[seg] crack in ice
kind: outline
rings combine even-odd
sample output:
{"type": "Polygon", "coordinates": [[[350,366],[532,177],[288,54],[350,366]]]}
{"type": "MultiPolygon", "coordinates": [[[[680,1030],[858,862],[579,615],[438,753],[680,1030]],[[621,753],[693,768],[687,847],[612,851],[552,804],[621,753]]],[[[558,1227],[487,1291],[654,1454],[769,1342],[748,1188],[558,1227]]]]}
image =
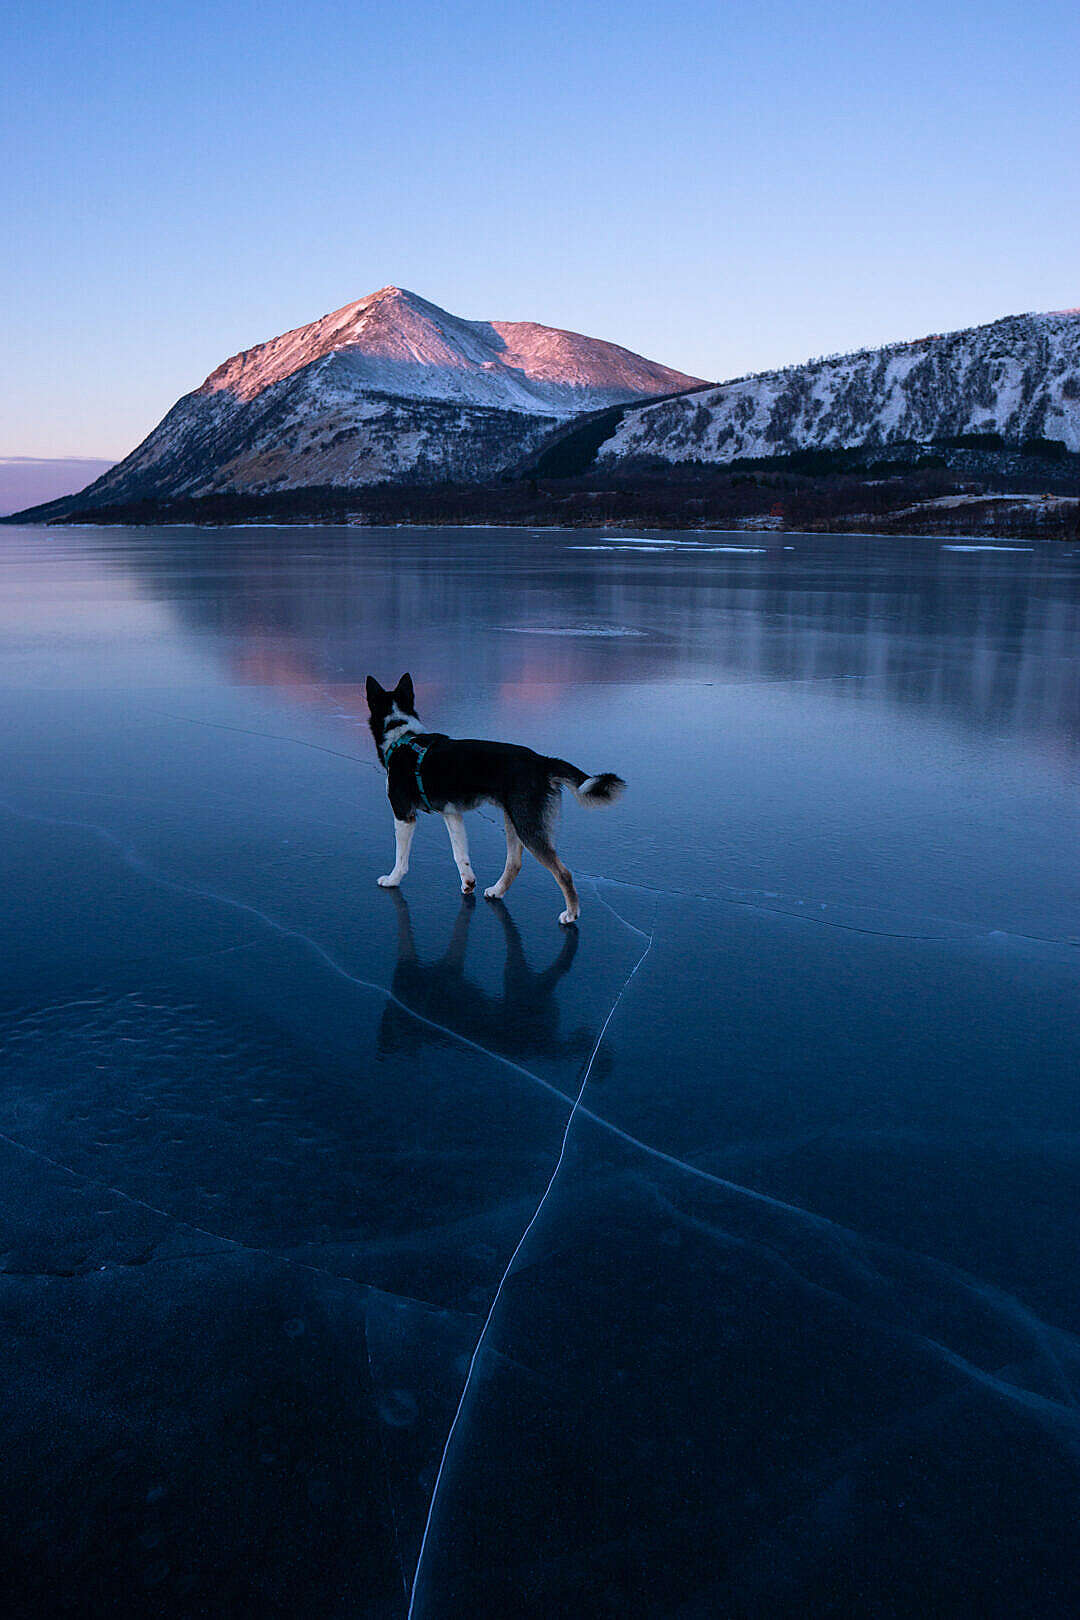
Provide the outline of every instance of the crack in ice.
{"type": "Polygon", "coordinates": [[[594,897],[607,910],[625,927],[642,938],[651,939],[651,935],[646,931],[629,922],[624,916],[601,895],[598,884],[600,880],[587,873],[583,873],[582,876],[588,877],[592,884],[594,897]]]}
{"type": "MultiPolygon", "coordinates": [[[[766,1256],[770,1262],[806,1290],[851,1313],[872,1327],[928,1349],[971,1379],[1040,1412],[1051,1411],[1075,1423],[1080,1415],[1080,1406],[1070,1380],[1053,1341],[1060,1340],[1075,1350],[1074,1336],[1043,1321],[1014,1298],[992,1287],[968,1278],[960,1271],[927,1255],[918,1257],[923,1264],[985,1305],[992,1306],[1030,1334],[1036,1353],[1044,1354],[1061,1386],[1062,1398],[1055,1401],[976,1364],[929,1333],[889,1320],[885,1315],[848,1296],[839,1289],[809,1277],[772,1243],[764,1239],[751,1240],[725,1231],[724,1240],[753,1254],[766,1256]]],[[[656,1201],[713,1240],[718,1236],[715,1227],[680,1210],[656,1188],[651,1189],[656,1201]]],[[[881,1273],[871,1267],[870,1278],[884,1282],[881,1273]]],[[[849,1236],[847,1228],[836,1227],[836,1231],[849,1236]]]]}
{"type": "Polygon", "coordinates": [[[202,726],[285,743],[318,751],[377,770],[382,769],[376,762],[353,755],[304,739],[299,739],[282,734],[267,733],[263,731],[214,721],[201,717],[183,716],[160,710],[153,709],[146,711],[179,723],[202,726]]]}
{"type": "Polygon", "coordinates": [[[1079,940],[1070,936],[1040,936],[1013,930],[980,927],[976,924],[931,916],[925,918],[926,922],[961,931],[958,935],[924,934],[867,928],[816,914],[835,903],[802,898],[771,891],[747,891],[713,894],[677,889],[663,888],[595,873],[579,868],[577,874],[595,884],[599,883],[666,898],[696,900],[706,904],[739,907],[865,936],[928,943],[955,944],[962,940],[985,939],[1015,940],[1052,946],[1075,945],[1079,940]],[[784,907],[817,909],[785,909],[784,907]]]}
{"type": "MultiPolygon", "coordinates": [[[[285,1252],[246,1242],[230,1235],[213,1231],[190,1218],[152,1203],[108,1181],[80,1170],[8,1134],[0,1132],[0,1142],[57,1170],[84,1186],[99,1189],[166,1221],[243,1254],[254,1255],[297,1270],[360,1289],[366,1293],[404,1302],[438,1314],[449,1313],[463,1317],[477,1317],[478,1313],[393,1290],[388,1290],[350,1274],[311,1264],[285,1252]]],[[[163,1264],[195,1258],[222,1259],[221,1250],[206,1250],[175,1256],[150,1256],[147,1261],[112,1261],[88,1271],[44,1272],[39,1274],[76,1279],[95,1275],[102,1270],[121,1270],[147,1263],[163,1264]]],[[[0,1271],[0,1279],[29,1274],[0,1271]]]]}
{"type": "Polygon", "coordinates": [[[490,1050],[463,1034],[426,1016],[407,1004],[385,986],[350,972],[311,936],[278,920],[251,903],[206,887],[167,877],[157,872],[137,850],[110,830],[93,823],[49,816],[23,810],[0,798],[0,807],[15,816],[41,825],[67,827],[97,835],[117,850],[125,864],[155,885],[237,910],[254,917],[281,937],[295,940],[307,947],[336,975],[349,983],[377,994],[423,1025],[492,1060],[506,1066],[567,1102],[571,1097],[555,1085],[509,1058],[490,1050]]]}
{"type": "MultiPolygon", "coordinates": [[[[573,1101],[568,1093],[523,1065],[418,1012],[384,986],[349,973],[317,941],[246,902],[207,889],[166,878],[153,871],[148,862],[110,830],[92,824],[23,811],[0,798],[0,806],[16,816],[47,825],[68,826],[98,834],[121,852],[122,857],[147,880],[180,893],[187,893],[252,914],[282,937],[295,939],[307,945],[330,970],[348,982],[382,996],[418,1022],[539,1086],[565,1103],[573,1101]]],[[[861,1244],[863,1239],[830,1218],[721,1176],[632,1134],[611,1120],[582,1104],[580,1090],[570,1115],[579,1114],[630,1147],[677,1170],[743,1198],[796,1217],[821,1230],[850,1237],[861,1244]]],[[[167,1219],[175,1219],[212,1238],[218,1235],[102,1182],[97,1183],[120,1196],[129,1198],[167,1219]]],[[[1012,1302],[1015,1310],[1030,1327],[1049,1328],[1021,1302],[995,1289],[995,1297],[1012,1302]]],[[[946,1267],[943,1262],[931,1261],[978,1294],[987,1294],[983,1286],[958,1268],[946,1267]]],[[[635,975],[651,948],[656,933],[647,935],[622,919],[627,927],[649,939],[649,946],[636,965],[630,977],[635,975]]],[[[270,1257],[285,1259],[271,1251],[245,1245],[234,1239],[219,1239],[270,1257]]],[[[590,1069],[613,1012],[612,1006],[590,1059],[590,1069]]],[[[609,882],[632,889],[640,886],[594,877],[592,882],[609,882]]],[[[929,1258],[898,1247],[896,1253],[911,1254],[922,1260],[929,1258]]],[[[39,1153],[40,1157],[64,1170],[69,1168],[39,1153]]],[[[26,1146],[2,1135],[15,1146],[26,1146]]],[[[337,1277],[337,1273],[323,1271],[324,1276],[337,1277]]],[[[322,1268],[307,1266],[308,1270],[319,1272],[322,1268]]]]}
{"type": "MultiPolygon", "coordinates": [[[[402,1009],[409,1017],[538,1085],[564,1102],[571,1102],[570,1096],[535,1072],[416,1011],[383,986],[350,973],[317,941],[301,931],[291,928],[249,903],[210,889],[161,876],[138,851],[109,829],[88,822],[25,811],[0,798],[0,806],[16,817],[45,825],[68,827],[97,835],[117,850],[127,865],[151,882],[164,888],[227,906],[254,916],[280,937],[294,939],[307,946],[331,971],[348,982],[379,995],[402,1009]]],[[[863,1250],[865,1239],[829,1218],[715,1174],[638,1137],[582,1104],[584,1089],[606,1030],[630,983],[651,951],[655,936],[629,923],[595,891],[599,899],[627,928],[649,940],[607,1016],[589,1060],[584,1078],[568,1115],[559,1157],[550,1182],[502,1277],[466,1379],[466,1390],[477,1354],[513,1263],[537,1218],[562,1163],[572,1120],[579,1114],[634,1149],[685,1174],[691,1175],[739,1197],[791,1216],[834,1237],[853,1241],[863,1250]]],[[[0,1139],[83,1181],[102,1188],[157,1215],[226,1245],[316,1274],[364,1288],[371,1286],[352,1278],[234,1238],[223,1236],[99,1179],[85,1175],[18,1140],[0,1133],[0,1139]]],[[[1024,1325],[1056,1363],[1056,1359],[1046,1342],[1046,1335],[1072,1343],[1073,1336],[1043,1321],[1016,1297],[980,1283],[959,1269],[898,1246],[882,1245],[885,1252],[910,1255],[932,1265],[966,1290],[1024,1325]]],[[[927,1337],[924,1342],[958,1369],[965,1370],[972,1366],[972,1375],[1003,1393],[1023,1398],[1040,1409],[1052,1404],[1030,1392],[1026,1392],[967,1362],[947,1346],[927,1337]]],[[[583,872],[593,884],[603,883],[654,894],[674,893],[583,872]]],[[[1057,1370],[1071,1402],[1074,1396],[1059,1362],[1057,1370]]],[[[409,1613],[411,1615],[416,1592],[415,1575],[409,1613]]],[[[808,921],[824,921],[817,917],[807,917],[808,921]]],[[[731,903],[754,905],[748,900],[731,903]]],[[[706,902],[717,897],[701,896],[706,902]]],[[[455,1426],[461,1410],[455,1416],[455,1426]]]]}
{"type": "Polygon", "coordinates": [[[413,1579],[406,1620],[413,1615],[426,1547],[446,1462],[469,1392],[475,1368],[504,1288],[516,1262],[547,1201],[564,1160],[569,1136],[600,1047],[609,1026],[631,983],[651,951],[654,936],[649,935],[648,943],[624,981],[602,1025],[584,1071],[578,1092],[566,1121],[558,1155],[550,1178],[528,1224],[522,1232],[499,1281],[469,1364],[458,1405],[449,1429],[435,1478],[413,1579]]]}

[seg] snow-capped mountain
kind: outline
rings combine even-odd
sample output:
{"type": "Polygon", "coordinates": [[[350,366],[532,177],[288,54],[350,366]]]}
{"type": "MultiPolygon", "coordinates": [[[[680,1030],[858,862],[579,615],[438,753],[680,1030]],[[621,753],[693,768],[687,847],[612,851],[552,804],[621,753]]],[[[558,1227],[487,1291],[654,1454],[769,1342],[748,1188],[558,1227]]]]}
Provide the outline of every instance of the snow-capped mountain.
{"type": "Polygon", "coordinates": [[[215,370],[196,391],[183,397],[139,447],[79,497],[87,505],[224,492],[252,493],[324,485],[363,485],[389,480],[470,480],[490,477],[517,463],[559,422],[579,413],[689,387],[700,381],[596,339],[531,323],[464,321],[402,288],[387,287],[314,322],[236,355],[215,370]]]}
{"type": "Polygon", "coordinates": [[[1043,438],[1080,453],[1080,310],[1010,317],[992,324],[743,378],[679,399],[626,411],[612,436],[600,447],[599,462],[611,466],[647,457],[669,462],[727,463],[738,459],[784,455],[803,450],[939,442],[963,435],[1000,435],[1008,446],[1043,438]]]}

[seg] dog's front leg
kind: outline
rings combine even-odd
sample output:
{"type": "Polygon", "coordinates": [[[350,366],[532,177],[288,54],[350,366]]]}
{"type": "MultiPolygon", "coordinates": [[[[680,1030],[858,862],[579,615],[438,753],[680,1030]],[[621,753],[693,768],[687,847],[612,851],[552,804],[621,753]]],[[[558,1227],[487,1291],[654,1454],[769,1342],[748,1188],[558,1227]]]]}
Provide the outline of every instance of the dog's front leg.
{"type": "Polygon", "coordinates": [[[409,853],[416,826],[416,819],[401,821],[395,816],[394,822],[396,849],[396,856],[394,868],[390,873],[378,878],[378,884],[383,887],[398,887],[409,868],[409,853]]]}
{"type": "Polygon", "coordinates": [[[507,847],[506,861],[503,873],[497,883],[483,891],[486,899],[502,899],[521,870],[523,844],[508,814],[504,813],[507,847]]]}
{"type": "Polygon", "coordinates": [[[464,820],[460,812],[447,809],[442,814],[447,827],[454,857],[461,878],[461,890],[464,895],[472,894],[475,890],[476,878],[471,866],[464,820]]]}

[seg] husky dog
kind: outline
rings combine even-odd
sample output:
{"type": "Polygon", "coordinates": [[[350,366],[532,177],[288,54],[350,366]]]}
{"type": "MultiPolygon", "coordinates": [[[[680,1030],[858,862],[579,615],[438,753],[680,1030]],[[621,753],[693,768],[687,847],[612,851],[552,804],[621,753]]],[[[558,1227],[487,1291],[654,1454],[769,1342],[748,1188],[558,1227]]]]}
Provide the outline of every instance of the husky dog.
{"type": "Polygon", "coordinates": [[[396,858],[392,871],[377,880],[382,887],[398,887],[407,872],[418,810],[440,813],[446,824],[464,895],[474,893],[476,881],[470,862],[463,814],[487,801],[503,810],[507,843],[506,865],[498,882],[483,892],[488,900],[502,899],[520,871],[524,847],[554,876],[566,903],[558,921],[566,926],[577,921],[581,904],[570,872],[559,859],[551,840],[551,824],[562,785],[569,786],[580,804],[597,807],[611,802],[626,788],[623,780],[612,772],[592,776],[564,760],[540,756],[527,747],[481,740],[459,740],[424,730],[416,714],[413,681],[407,672],[390,692],[369,675],[366,686],[371,728],[380,760],[387,772],[387,789],[395,824],[396,858]]]}

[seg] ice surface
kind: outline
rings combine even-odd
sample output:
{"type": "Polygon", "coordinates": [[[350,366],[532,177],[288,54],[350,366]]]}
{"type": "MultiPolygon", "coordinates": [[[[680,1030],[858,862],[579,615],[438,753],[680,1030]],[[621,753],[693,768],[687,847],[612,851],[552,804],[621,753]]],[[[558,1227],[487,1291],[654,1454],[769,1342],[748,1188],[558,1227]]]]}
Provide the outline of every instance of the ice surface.
{"type": "MultiPolygon", "coordinates": [[[[580,534],[17,534],[0,557],[0,714],[8,746],[0,804],[0,895],[9,950],[0,996],[0,1264],[5,1592],[12,1615],[716,1615],[1067,1613],[1076,1608],[1080,1361],[1075,1212],[1080,1189],[1075,842],[1078,565],[1043,553],[956,565],[936,547],[804,539],[754,555],[581,554],[580,534]],[[362,680],[410,668],[423,717],[460,734],[502,735],[629,778],[626,800],[602,817],[567,809],[558,841],[583,893],[581,928],[560,930],[555,886],[531,865],[502,905],[461,901],[442,824],[424,824],[401,892],[377,889],[393,834],[363,715],[362,680]],[[516,625],[626,627],[633,635],[504,635],[516,625]]],[[[469,818],[477,874],[502,868],[501,828],[469,818]]]]}

